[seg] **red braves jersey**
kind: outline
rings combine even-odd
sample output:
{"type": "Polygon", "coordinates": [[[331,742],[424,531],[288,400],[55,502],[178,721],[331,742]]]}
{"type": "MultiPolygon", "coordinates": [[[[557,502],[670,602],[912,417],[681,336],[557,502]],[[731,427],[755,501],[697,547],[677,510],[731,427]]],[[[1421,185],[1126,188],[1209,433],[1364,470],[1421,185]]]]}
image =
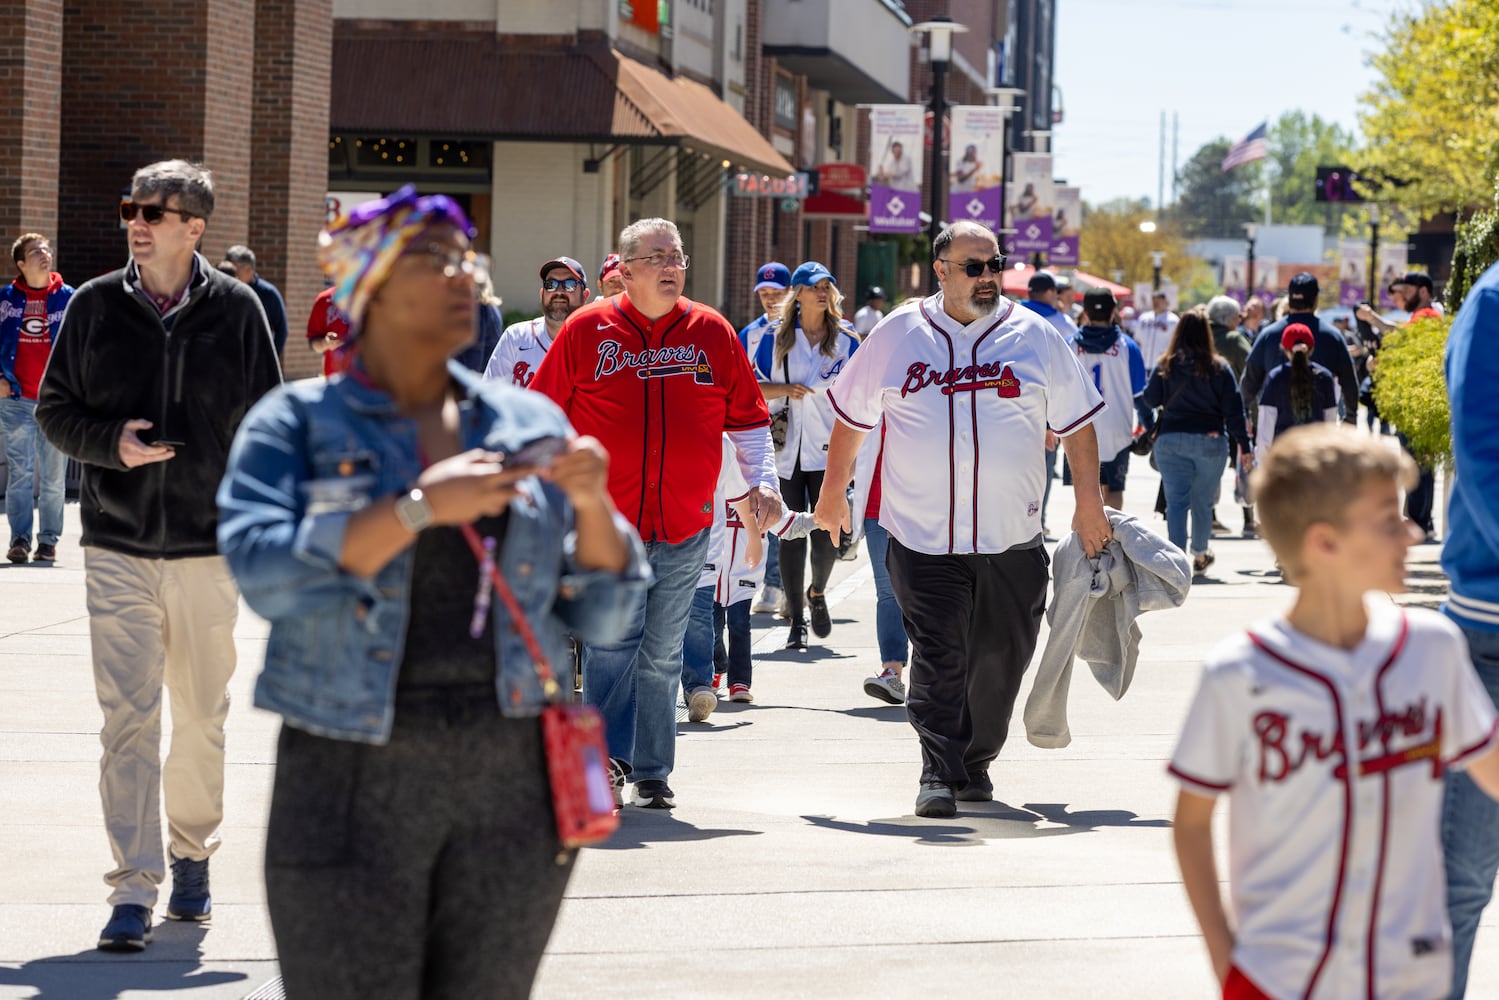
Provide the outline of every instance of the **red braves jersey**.
{"type": "Polygon", "coordinates": [[[333,288],[328,288],[316,295],[307,326],[307,337],[309,341],[319,339],[331,333],[339,338],[340,346],[325,352],[323,356],[323,374],[328,377],[346,369],[349,361],[347,340],[349,329],[347,316],[333,303],[333,288]]]}
{"type": "Polygon", "coordinates": [[[715,310],[682,297],[661,319],[648,320],[622,294],[585,305],[569,315],[529,386],[557,401],[579,433],[597,437],[610,454],[609,489],[617,506],[647,541],[683,542],[711,524],[714,516],[714,494],[721,466],[723,433],[769,426],[770,418],[754,373],[731,325],[715,310]]]}
{"type": "Polygon", "coordinates": [[[1365,640],[1352,652],[1326,646],[1277,621],[1220,644],[1208,660],[1169,769],[1187,790],[1207,796],[1228,792],[1230,892],[1235,932],[1233,964],[1269,995],[1315,998],[1446,996],[1451,984],[1452,964],[1440,831],[1444,769],[1462,766],[1491,749],[1497,736],[1493,706],[1473,670],[1461,632],[1439,613],[1372,604],[1365,640]]]}

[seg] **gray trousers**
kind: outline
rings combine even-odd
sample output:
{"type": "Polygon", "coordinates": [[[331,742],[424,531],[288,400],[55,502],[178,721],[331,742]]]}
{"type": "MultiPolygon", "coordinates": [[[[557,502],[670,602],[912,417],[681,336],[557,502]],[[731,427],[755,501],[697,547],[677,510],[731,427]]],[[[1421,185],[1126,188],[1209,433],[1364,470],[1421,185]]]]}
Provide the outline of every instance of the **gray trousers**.
{"type": "Polygon", "coordinates": [[[285,987],[290,1000],[527,998],[571,873],[573,851],[560,863],[539,720],[504,718],[497,709],[493,685],[430,689],[398,698],[394,738],[384,747],[320,738],[287,726],[281,731],[266,850],[267,897],[285,987]]]}

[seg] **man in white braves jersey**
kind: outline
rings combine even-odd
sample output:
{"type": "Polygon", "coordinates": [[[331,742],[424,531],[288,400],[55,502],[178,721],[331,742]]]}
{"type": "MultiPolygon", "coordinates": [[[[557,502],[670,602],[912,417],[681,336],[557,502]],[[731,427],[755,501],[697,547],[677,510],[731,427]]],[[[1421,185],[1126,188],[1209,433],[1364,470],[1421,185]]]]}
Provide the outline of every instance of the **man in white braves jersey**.
{"type": "Polygon", "coordinates": [[[1279,435],[1252,482],[1263,534],[1298,593],[1289,612],[1219,644],[1208,659],[1168,771],[1181,783],[1173,827],[1183,881],[1225,998],[1298,997],[1312,999],[1448,997],[1454,964],[1439,833],[1453,818],[1443,814],[1444,772],[1462,768],[1489,797],[1499,797],[1499,735],[1494,707],[1475,674],[1458,627],[1435,612],[1393,604],[1386,595],[1404,590],[1406,551],[1419,538],[1402,519],[1398,483],[1414,479],[1414,462],[1378,440],[1331,424],[1317,424],[1279,435]],[[1223,793],[1228,797],[1230,923],[1223,904],[1213,841],[1213,805],[1223,793]]]}
{"type": "MultiPolygon", "coordinates": [[[[1122,511],[1126,478],[1137,417],[1148,432],[1153,425],[1153,412],[1139,400],[1147,385],[1148,379],[1138,344],[1114,324],[1118,301],[1107,288],[1093,288],[1084,295],[1083,315],[1085,324],[1069,342],[1076,349],[1079,361],[1108,405],[1106,410],[1094,424],[1100,454],[1100,481],[1105,505],[1122,511]]],[[[1072,485],[1070,464],[1064,467],[1064,485],[1072,485]]]]}
{"type": "Polygon", "coordinates": [[[582,267],[576,260],[564,256],[550,260],[540,268],[542,316],[513,324],[503,332],[485,367],[483,378],[506,380],[521,388],[528,387],[540,363],[567,317],[591,297],[582,267]]]}
{"type": "Polygon", "coordinates": [[[1180,317],[1170,309],[1168,298],[1163,291],[1156,290],[1152,297],[1153,311],[1146,313],[1137,320],[1134,335],[1141,349],[1148,373],[1155,369],[1161,357],[1169,347],[1180,317]]]}
{"type": "Polygon", "coordinates": [[[998,284],[1005,265],[992,230],[966,220],[946,228],[932,244],[940,294],[899,307],[878,324],[828,393],[838,420],[832,431],[824,483],[816,509],[816,523],[831,534],[852,529],[846,490],[863,437],[885,420],[879,522],[890,534],[887,564],[913,649],[906,711],[921,741],[923,764],[915,813],[929,817],[954,817],[957,799],[986,802],[994,796],[988,767],[1002,749],[1019,684],[1036,644],[1049,576],[1039,520],[1044,472],[1042,442],[1048,428],[1060,435],[1078,481],[1073,527],[1090,557],[1106,546],[1112,534],[1098,488],[1098,447],[1091,423],[1105,405],[1062,335],[1036,315],[1003,299],[998,284]]]}

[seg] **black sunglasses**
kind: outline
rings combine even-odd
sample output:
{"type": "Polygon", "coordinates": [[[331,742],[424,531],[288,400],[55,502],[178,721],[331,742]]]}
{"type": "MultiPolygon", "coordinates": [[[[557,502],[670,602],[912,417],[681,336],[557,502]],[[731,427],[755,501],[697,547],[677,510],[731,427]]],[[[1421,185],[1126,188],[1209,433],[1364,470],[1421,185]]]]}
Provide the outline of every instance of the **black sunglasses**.
{"type": "Polygon", "coordinates": [[[544,291],[551,292],[560,289],[566,293],[574,293],[583,285],[579,279],[574,278],[558,279],[548,278],[543,280],[542,287],[544,291]]]}
{"type": "MultiPolygon", "coordinates": [[[[977,278],[982,274],[986,266],[991,274],[1000,274],[1005,268],[1005,256],[996,256],[986,262],[969,260],[961,265],[966,275],[971,278],[977,278]]],[[[951,265],[955,263],[949,258],[941,258],[940,260],[951,265]]]]}
{"type": "Polygon", "coordinates": [[[130,201],[120,203],[119,212],[121,220],[128,223],[134,220],[138,213],[148,225],[156,225],[163,221],[165,214],[169,212],[180,216],[184,221],[196,217],[193,213],[157,205],[139,205],[130,201]]]}

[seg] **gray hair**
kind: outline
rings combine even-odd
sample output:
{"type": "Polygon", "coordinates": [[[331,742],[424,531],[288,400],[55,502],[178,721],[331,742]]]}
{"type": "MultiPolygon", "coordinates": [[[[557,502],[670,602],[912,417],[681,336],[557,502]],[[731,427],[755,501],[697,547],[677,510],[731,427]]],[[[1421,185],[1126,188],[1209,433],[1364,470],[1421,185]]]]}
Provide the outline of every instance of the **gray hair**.
{"type": "Polygon", "coordinates": [[[623,262],[635,257],[642,242],[647,235],[659,232],[669,233],[675,243],[680,246],[681,242],[679,230],[672,221],[661,218],[648,218],[635,221],[624,228],[619,235],[617,251],[623,262]]]}
{"type": "Polygon", "coordinates": [[[182,212],[207,220],[214,210],[213,180],[210,172],[204,166],[181,160],[168,160],[154,163],[141,168],[133,176],[131,184],[131,198],[136,200],[160,194],[164,202],[175,194],[179,200],[178,207],[182,212]]]}
{"type": "Polygon", "coordinates": [[[228,248],[225,253],[225,259],[237,265],[246,265],[252,268],[256,267],[256,256],[250,248],[242,244],[236,244],[228,248]]]}
{"type": "Polygon", "coordinates": [[[1221,326],[1233,326],[1237,320],[1240,313],[1240,306],[1238,302],[1229,296],[1220,295],[1212,298],[1207,305],[1208,317],[1211,323],[1221,326]]]}

